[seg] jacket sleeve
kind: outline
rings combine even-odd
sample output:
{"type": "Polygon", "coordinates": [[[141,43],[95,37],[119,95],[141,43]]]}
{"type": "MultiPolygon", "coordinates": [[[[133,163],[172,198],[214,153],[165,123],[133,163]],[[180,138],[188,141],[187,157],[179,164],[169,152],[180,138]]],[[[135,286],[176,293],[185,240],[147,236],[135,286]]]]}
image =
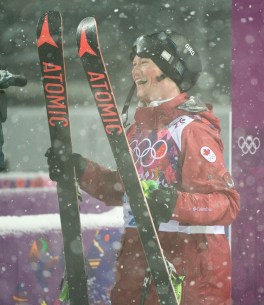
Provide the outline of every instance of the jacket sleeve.
{"type": "Polygon", "coordinates": [[[102,201],[107,205],[122,205],[122,198],[124,194],[124,190],[120,176],[118,171],[114,171],[104,167],[94,162],[87,159],[86,167],[84,172],[80,180],[81,189],[88,193],[92,196],[102,201]]]}
{"type": "Polygon", "coordinates": [[[234,187],[233,181],[225,166],[223,156],[223,148],[221,139],[220,139],[218,130],[214,130],[209,126],[199,121],[194,121],[184,128],[181,139],[182,177],[182,188],[179,192],[175,209],[173,214],[173,218],[183,224],[196,225],[228,225],[232,223],[239,211],[240,206],[239,202],[240,198],[234,187]]]}
{"type": "MultiPolygon", "coordinates": [[[[80,180],[81,189],[88,193],[92,196],[102,201],[107,205],[122,205],[123,203],[122,198],[125,192],[121,178],[118,171],[114,171],[104,167],[94,162],[87,159],[87,162],[85,170],[80,180]]],[[[134,133],[136,129],[136,125],[132,123],[127,132],[128,140],[133,133],[134,133]]]]}

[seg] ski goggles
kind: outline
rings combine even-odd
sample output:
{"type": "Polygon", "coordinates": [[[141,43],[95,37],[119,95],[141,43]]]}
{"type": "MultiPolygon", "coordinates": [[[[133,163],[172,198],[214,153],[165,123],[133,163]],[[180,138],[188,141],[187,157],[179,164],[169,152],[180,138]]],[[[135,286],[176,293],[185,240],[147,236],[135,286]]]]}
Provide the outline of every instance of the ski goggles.
{"type": "Polygon", "coordinates": [[[159,32],[161,33],[156,33],[149,35],[143,35],[137,38],[132,47],[132,50],[130,55],[130,59],[133,60],[133,59],[137,54],[139,57],[143,57],[150,58],[156,56],[161,56],[162,53],[165,49],[171,56],[175,56],[176,50],[177,47],[165,32],[159,32]]]}

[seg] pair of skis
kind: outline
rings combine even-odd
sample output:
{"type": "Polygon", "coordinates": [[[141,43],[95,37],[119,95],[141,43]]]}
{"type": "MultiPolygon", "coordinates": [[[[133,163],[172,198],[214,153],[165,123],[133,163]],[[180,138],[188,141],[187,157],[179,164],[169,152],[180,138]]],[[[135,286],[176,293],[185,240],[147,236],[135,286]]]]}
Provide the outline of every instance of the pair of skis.
{"type": "MultiPolygon", "coordinates": [[[[157,292],[159,298],[162,305],[174,305],[178,304],[166,261],[164,257],[150,211],[141,185],[121,120],[118,112],[116,103],[101,52],[95,18],[88,17],[81,22],[77,30],[77,38],[78,52],[91,89],[120,174],[136,221],[139,234],[157,292]]],[[[62,20],[59,12],[51,11],[46,13],[40,18],[37,29],[37,43],[40,61],[50,134],[51,144],[56,154],[60,155],[63,160],[67,160],[72,152],[68,103],[67,100],[65,70],[62,39],[62,20]]],[[[74,168],[68,168],[63,177],[62,182],[57,184],[64,248],[65,262],[69,287],[69,297],[71,305],[83,305],[88,304],[86,268],[84,259],[76,182],[74,168]]]]}

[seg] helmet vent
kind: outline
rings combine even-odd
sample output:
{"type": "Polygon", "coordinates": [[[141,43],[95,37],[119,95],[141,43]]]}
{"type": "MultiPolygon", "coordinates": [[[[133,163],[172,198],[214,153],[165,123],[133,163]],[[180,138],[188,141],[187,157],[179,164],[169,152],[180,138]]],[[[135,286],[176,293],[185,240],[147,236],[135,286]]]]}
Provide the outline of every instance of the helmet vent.
{"type": "Polygon", "coordinates": [[[177,71],[178,71],[181,76],[182,76],[184,71],[184,67],[182,63],[179,61],[178,61],[175,67],[177,71]]]}
{"type": "Polygon", "coordinates": [[[167,61],[167,62],[171,63],[173,59],[173,57],[168,51],[164,50],[163,51],[161,54],[161,57],[167,61]]]}

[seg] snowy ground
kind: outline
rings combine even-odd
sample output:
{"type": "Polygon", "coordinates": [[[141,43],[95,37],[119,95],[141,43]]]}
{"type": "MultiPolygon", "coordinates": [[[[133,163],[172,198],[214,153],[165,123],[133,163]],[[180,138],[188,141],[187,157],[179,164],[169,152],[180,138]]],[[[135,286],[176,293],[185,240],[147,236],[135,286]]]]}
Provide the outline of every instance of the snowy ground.
{"type": "MultiPolygon", "coordinates": [[[[34,233],[41,233],[45,234],[51,231],[60,231],[61,229],[60,218],[59,214],[43,214],[39,215],[13,216],[0,216],[0,236],[15,235],[27,234],[34,233]]],[[[87,214],[81,214],[81,222],[83,230],[94,230],[99,229],[103,227],[114,228],[122,227],[123,223],[123,218],[122,207],[116,207],[109,211],[99,214],[95,214],[91,213],[87,214]]]]}

